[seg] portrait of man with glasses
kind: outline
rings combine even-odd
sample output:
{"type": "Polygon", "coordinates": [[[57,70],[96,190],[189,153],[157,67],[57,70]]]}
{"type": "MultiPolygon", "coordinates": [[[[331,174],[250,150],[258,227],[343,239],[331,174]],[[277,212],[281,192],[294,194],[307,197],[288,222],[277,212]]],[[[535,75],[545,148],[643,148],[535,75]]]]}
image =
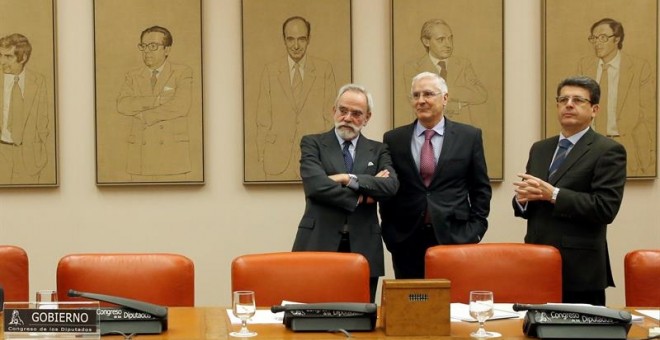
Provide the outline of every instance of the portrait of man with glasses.
{"type": "Polygon", "coordinates": [[[628,153],[627,171],[629,176],[653,176],[655,172],[655,144],[656,109],[655,98],[656,84],[655,73],[647,61],[631,54],[623,52],[625,34],[622,23],[612,18],[603,18],[592,25],[586,41],[592,46],[594,54],[580,59],[577,68],[577,74],[588,76],[596,80],[601,88],[600,112],[593,122],[592,127],[601,134],[616,140],[625,146],[628,153]]]}
{"type": "Polygon", "coordinates": [[[136,47],[137,52],[141,54],[143,65],[128,72],[117,98],[117,111],[121,114],[132,118],[128,139],[127,162],[126,170],[134,181],[168,181],[185,180],[187,175],[191,170],[189,143],[188,116],[191,104],[193,72],[189,66],[170,62],[168,58],[173,45],[173,37],[168,29],[160,26],[153,26],[142,31],[139,42],[136,47]]]}

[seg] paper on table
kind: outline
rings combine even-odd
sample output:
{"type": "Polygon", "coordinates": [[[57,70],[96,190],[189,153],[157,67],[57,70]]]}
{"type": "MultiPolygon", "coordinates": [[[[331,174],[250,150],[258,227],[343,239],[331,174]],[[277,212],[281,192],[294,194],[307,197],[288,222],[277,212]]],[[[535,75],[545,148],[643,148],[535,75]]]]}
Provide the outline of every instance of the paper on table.
{"type": "MultiPolygon", "coordinates": [[[[273,313],[269,310],[260,310],[258,308],[254,316],[248,320],[248,324],[283,324],[284,312],[273,313]]],[[[232,324],[241,324],[241,320],[233,315],[232,309],[227,309],[227,313],[229,317],[232,324]]],[[[298,302],[283,300],[281,305],[300,304],[300,302],[298,302]]]]}
{"type": "MultiPolygon", "coordinates": [[[[525,312],[515,312],[512,308],[513,304],[509,303],[494,303],[494,314],[489,320],[505,319],[510,318],[521,318],[525,316],[525,312]]],[[[453,321],[478,322],[469,314],[469,305],[462,303],[451,303],[450,308],[450,316],[453,321]]]]}
{"type": "MultiPolygon", "coordinates": [[[[284,312],[273,313],[269,310],[262,309],[258,309],[253,317],[248,320],[248,324],[283,324],[283,316],[284,312]]],[[[232,324],[241,324],[241,320],[233,315],[232,309],[227,309],[227,313],[229,317],[232,324]]]]}
{"type": "Polygon", "coordinates": [[[656,320],[660,320],[660,309],[654,309],[656,310],[649,309],[647,310],[635,310],[635,312],[642,314],[645,316],[652,318],[656,320]]]}

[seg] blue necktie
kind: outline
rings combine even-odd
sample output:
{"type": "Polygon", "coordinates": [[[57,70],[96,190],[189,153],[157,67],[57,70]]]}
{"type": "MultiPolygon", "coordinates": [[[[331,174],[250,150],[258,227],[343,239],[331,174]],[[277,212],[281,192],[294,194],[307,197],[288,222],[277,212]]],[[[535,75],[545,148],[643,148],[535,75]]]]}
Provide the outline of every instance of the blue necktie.
{"type": "Polygon", "coordinates": [[[566,158],[569,149],[573,144],[569,139],[563,139],[559,141],[558,149],[554,159],[551,164],[549,170],[549,174],[548,178],[551,178],[556,172],[566,158]]]}
{"type": "Polygon", "coordinates": [[[348,173],[351,173],[353,168],[353,159],[349,150],[350,145],[351,147],[351,142],[346,140],[343,144],[343,152],[344,162],[348,173]]]}

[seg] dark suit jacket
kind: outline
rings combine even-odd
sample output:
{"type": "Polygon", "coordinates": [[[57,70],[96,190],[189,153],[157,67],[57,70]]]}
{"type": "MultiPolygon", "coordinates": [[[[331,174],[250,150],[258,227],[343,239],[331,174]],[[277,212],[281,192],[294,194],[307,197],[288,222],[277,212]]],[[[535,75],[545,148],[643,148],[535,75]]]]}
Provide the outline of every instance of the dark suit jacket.
{"type": "Polygon", "coordinates": [[[392,130],[384,134],[384,142],[390,150],[394,167],[399,177],[400,185],[399,191],[392,199],[381,202],[381,214],[384,240],[389,249],[408,238],[415,229],[423,226],[427,206],[433,224],[436,237],[440,244],[478,243],[487,230],[487,218],[490,207],[491,191],[484,154],[481,130],[471,126],[451,121],[445,118],[445,133],[440,158],[436,167],[436,171],[429,188],[425,187],[418,169],[414,162],[411,147],[411,141],[416,121],[411,124],[392,130]]]}
{"type": "Polygon", "coordinates": [[[351,251],[364,255],[369,260],[371,277],[384,276],[384,264],[381,231],[378,220],[376,204],[357,204],[358,196],[362,194],[380,200],[388,198],[396,193],[398,186],[397,174],[392,167],[389,152],[384,144],[370,140],[361,134],[356,146],[353,171],[357,176],[360,188],[358,192],[333,181],[327,176],[340,173],[347,173],[344,163],[342,151],[333,129],[325,133],[304,136],[301,141],[301,165],[300,169],[306,200],[305,212],[300,222],[292,251],[337,251],[341,237],[340,232],[345,224],[349,226],[351,251]],[[389,178],[376,178],[376,173],[387,168],[390,172],[389,178]]]}
{"type": "Polygon", "coordinates": [[[621,204],[626,176],[626,151],[622,145],[589,129],[573,148],[551,181],[548,181],[548,170],[558,143],[558,135],[535,143],[531,149],[526,169],[527,173],[547,181],[554,186],[561,189],[554,205],[546,200],[529,202],[525,211],[521,211],[514,198],[513,205],[515,215],[528,219],[525,243],[552,245],[560,250],[563,262],[563,285],[565,291],[599,290],[614,285],[609,260],[606,237],[606,226],[614,220],[621,204]]]}

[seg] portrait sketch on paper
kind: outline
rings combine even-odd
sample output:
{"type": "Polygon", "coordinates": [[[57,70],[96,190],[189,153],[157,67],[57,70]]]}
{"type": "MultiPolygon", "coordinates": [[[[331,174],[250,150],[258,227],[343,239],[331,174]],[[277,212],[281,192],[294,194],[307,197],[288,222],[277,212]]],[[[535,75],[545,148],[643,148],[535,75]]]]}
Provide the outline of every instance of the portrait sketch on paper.
{"type": "Polygon", "coordinates": [[[8,0],[0,3],[0,65],[2,72],[0,79],[0,100],[2,111],[0,118],[0,186],[13,187],[42,186],[58,186],[57,164],[56,109],[56,73],[54,4],[52,0],[8,0]]]}
{"type": "Polygon", "coordinates": [[[619,142],[625,147],[627,154],[627,178],[655,178],[657,174],[657,78],[657,0],[636,0],[634,7],[627,2],[619,0],[587,1],[577,3],[561,1],[548,1],[544,4],[545,22],[545,54],[544,65],[545,125],[544,132],[547,137],[559,132],[555,104],[555,84],[561,79],[574,74],[585,75],[597,81],[601,88],[599,110],[591,125],[595,131],[619,142]]]}
{"type": "Polygon", "coordinates": [[[409,98],[412,78],[423,71],[437,73],[447,81],[449,95],[444,114],[446,119],[469,124],[482,129],[489,177],[494,180],[502,179],[503,175],[503,1],[457,0],[393,0],[393,39],[394,127],[411,123],[415,118],[409,98]]]}
{"type": "Polygon", "coordinates": [[[326,131],[333,127],[332,108],[339,86],[351,81],[350,1],[320,0],[313,1],[297,0],[243,0],[244,92],[244,183],[284,183],[300,181],[300,141],[302,136],[326,131]]]}
{"type": "Polygon", "coordinates": [[[201,2],[181,0],[95,0],[95,28],[97,123],[97,184],[203,184],[203,172],[202,85],[201,58],[201,2]]]}

